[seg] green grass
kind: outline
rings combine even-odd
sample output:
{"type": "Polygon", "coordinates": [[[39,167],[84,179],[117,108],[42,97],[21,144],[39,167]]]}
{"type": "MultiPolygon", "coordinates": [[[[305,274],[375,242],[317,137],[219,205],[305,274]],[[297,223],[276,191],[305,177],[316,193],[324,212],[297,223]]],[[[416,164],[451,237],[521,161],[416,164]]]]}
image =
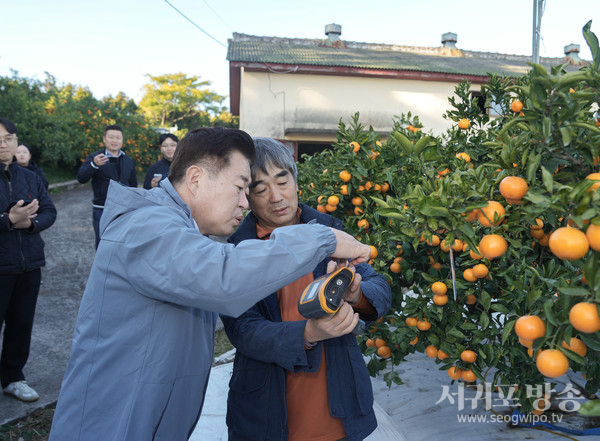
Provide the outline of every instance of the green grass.
{"type": "Polygon", "coordinates": [[[61,169],[46,168],[46,167],[42,169],[47,179],[50,184],[59,183],[74,180],[76,179],[76,170],[68,171],[61,169]]]}
{"type": "Polygon", "coordinates": [[[30,415],[20,420],[12,425],[8,425],[0,426],[0,441],[47,441],[54,413],[55,403],[45,408],[36,410],[30,415]]]}
{"type": "MultiPolygon", "coordinates": [[[[45,408],[36,410],[30,415],[12,424],[8,424],[0,427],[0,441],[47,441],[54,413],[55,403],[54,403],[45,408]]],[[[224,331],[223,330],[215,332],[215,343],[214,356],[217,357],[233,348],[224,331]]]]}
{"type": "MultiPolygon", "coordinates": [[[[77,169],[71,170],[71,171],[63,169],[56,169],[47,167],[43,167],[42,169],[47,179],[50,184],[60,183],[70,181],[76,179],[77,169]]],[[[142,186],[146,174],[146,170],[142,173],[137,173],[137,177],[139,186],[142,186]]]]}
{"type": "Polygon", "coordinates": [[[230,342],[224,330],[215,332],[214,353],[215,358],[227,352],[233,348],[233,346],[230,342]]]}

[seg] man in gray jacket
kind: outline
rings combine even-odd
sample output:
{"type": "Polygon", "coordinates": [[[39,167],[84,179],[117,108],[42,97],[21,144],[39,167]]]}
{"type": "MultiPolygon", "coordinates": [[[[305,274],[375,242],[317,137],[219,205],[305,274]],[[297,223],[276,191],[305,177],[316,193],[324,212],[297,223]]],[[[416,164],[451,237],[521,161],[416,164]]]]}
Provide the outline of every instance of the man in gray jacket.
{"type": "MultiPolygon", "coordinates": [[[[187,440],[193,430],[201,411],[213,355],[214,329],[218,313],[237,317],[259,300],[311,271],[320,261],[329,256],[363,262],[369,258],[370,249],[345,233],[316,223],[278,228],[269,241],[249,240],[236,246],[212,241],[205,235],[225,236],[231,234],[243,219],[243,210],[247,208],[246,192],[250,181],[250,163],[254,157],[253,140],[243,131],[219,128],[201,128],[191,132],[180,141],[167,179],[153,190],[134,189],[111,183],[100,227],[101,239],[82,300],[74,334],[71,358],[64,377],[49,441],[187,440]]],[[[342,324],[352,330],[359,319],[355,313],[342,324]]]]}

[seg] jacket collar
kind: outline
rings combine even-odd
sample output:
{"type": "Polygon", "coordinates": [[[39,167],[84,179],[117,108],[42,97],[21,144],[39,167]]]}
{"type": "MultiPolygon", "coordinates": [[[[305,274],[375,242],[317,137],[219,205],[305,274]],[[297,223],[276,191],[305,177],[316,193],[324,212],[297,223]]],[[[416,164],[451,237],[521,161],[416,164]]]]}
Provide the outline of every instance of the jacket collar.
{"type": "MultiPolygon", "coordinates": [[[[342,225],[341,221],[327,214],[322,213],[302,203],[298,203],[301,210],[300,222],[303,223],[315,222],[324,225],[340,229],[342,225]]],[[[235,232],[229,237],[228,242],[236,244],[244,240],[253,239],[257,238],[256,230],[257,220],[256,216],[251,211],[248,214],[235,232]]]]}
{"type": "Polygon", "coordinates": [[[160,181],[160,188],[162,188],[175,203],[182,208],[189,217],[192,217],[190,208],[184,201],[174,187],[168,178],[166,178],[160,181]]]}

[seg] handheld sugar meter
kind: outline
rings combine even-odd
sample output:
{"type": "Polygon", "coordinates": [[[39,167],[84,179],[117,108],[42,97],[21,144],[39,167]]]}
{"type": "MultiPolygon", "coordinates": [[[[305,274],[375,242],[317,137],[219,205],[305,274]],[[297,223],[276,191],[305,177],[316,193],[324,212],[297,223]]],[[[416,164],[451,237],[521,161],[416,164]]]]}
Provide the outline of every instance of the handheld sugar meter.
{"type": "MultiPolygon", "coordinates": [[[[301,315],[306,318],[317,318],[327,314],[333,314],[338,311],[345,292],[351,284],[354,279],[354,273],[345,266],[333,272],[319,277],[312,282],[305,288],[300,297],[298,304],[298,309],[301,315]]],[[[356,336],[365,330],[365,322],[359,319],[359,322],[353,332],[356,336]]]]}

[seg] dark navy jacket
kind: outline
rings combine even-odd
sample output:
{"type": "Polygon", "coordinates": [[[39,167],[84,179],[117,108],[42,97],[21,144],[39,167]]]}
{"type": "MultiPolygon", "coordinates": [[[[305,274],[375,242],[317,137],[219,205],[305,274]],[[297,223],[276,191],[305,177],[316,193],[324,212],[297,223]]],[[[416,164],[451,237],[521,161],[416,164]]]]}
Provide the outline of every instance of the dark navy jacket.
{"type": "Polygon", "coordinates": [[[88,156],[80,167],[77,173],[77,180],[81,183],[85,183],[92,179],[93,200],[93,204],[102,207],[104,206],[110,181],[113,180],[130,187],[138,187],[135,165],[132,159],[124,153],[117,158],[116,162],[109,161],[102,166],[95,168],[91,165],[93,158],[99,154],[104,154],[106,150],[102,149],[93,153],[88,156]]]}
{"type": "MultiPolygon", "coordinates": [[[[314,348],[306,350],[304,346],[304,330],[306,321],[282,322],[277,294],[273,293],[236,319],[221,315],[226,332],[236,351],[228,398],[227,422],[230,441],[251,440],[284,441],[288,439],[286,400],[286,370],[297,372],[316,372],[321,362],[322,346],[324,344],[327,363],[328,388],[331,416],[342,419],[348,441],[362,440],[375,430],[377,424],[373,409],[373,394],[369,375],[355,336],[351,334],[320,342],[314,348]]],[[[377,312],[369,317],[360,316],[367,322],[373,321],[387,312],[391,303],[391,291],[383,276],[378,275],[367,263],[356,266],[356,271],[362,275],[362,291],[377,312]]],[[[300,203],[302,224],[313,221],[340,229],[342,225],[341,221],[300,203]]],[[[256,239],[256,218],[251,212],[228,241],[236,244],[246,239],[256,239]]],[[[325,274],[327,261],[322,261],[313,272],[315,278],[325,274]]]]}
{"type": "Polygon", "coordinates": [[[20,273],[39,268],[45,265],[44,242],[39,233],[48,228],[56,221],[56,209],[48,194],[44,185],[37,174],[13,162],[11,165],[0,164],[0,273],[20,273]],[[8,211],[12,202],[16,202],[22,199],[27,202],[37,198],[39,205],[38,215],[32,220],[32,227],[28,229],[12,229],[9,223],[8,211]]]}
{"type": "Polygon", "coordinates": [[[37,166],[34,162],[30,161],[28,165],[24,168],[26,168],[32,171],[38,175],[42,181],[42,182],[47,191],[49,187],[49,183],[46,177],[41,168],[37,166]]]}
{"type": "Polygon", "coordinates": [[[170,170],[171,162],[164,158],[162,159],[152,164],[149,168],[145,177],[144,181],[143,188],[150,190],[151,188],[151,181],[155,174],[162,174],[162,179],[167,178],[170,170]]]}

